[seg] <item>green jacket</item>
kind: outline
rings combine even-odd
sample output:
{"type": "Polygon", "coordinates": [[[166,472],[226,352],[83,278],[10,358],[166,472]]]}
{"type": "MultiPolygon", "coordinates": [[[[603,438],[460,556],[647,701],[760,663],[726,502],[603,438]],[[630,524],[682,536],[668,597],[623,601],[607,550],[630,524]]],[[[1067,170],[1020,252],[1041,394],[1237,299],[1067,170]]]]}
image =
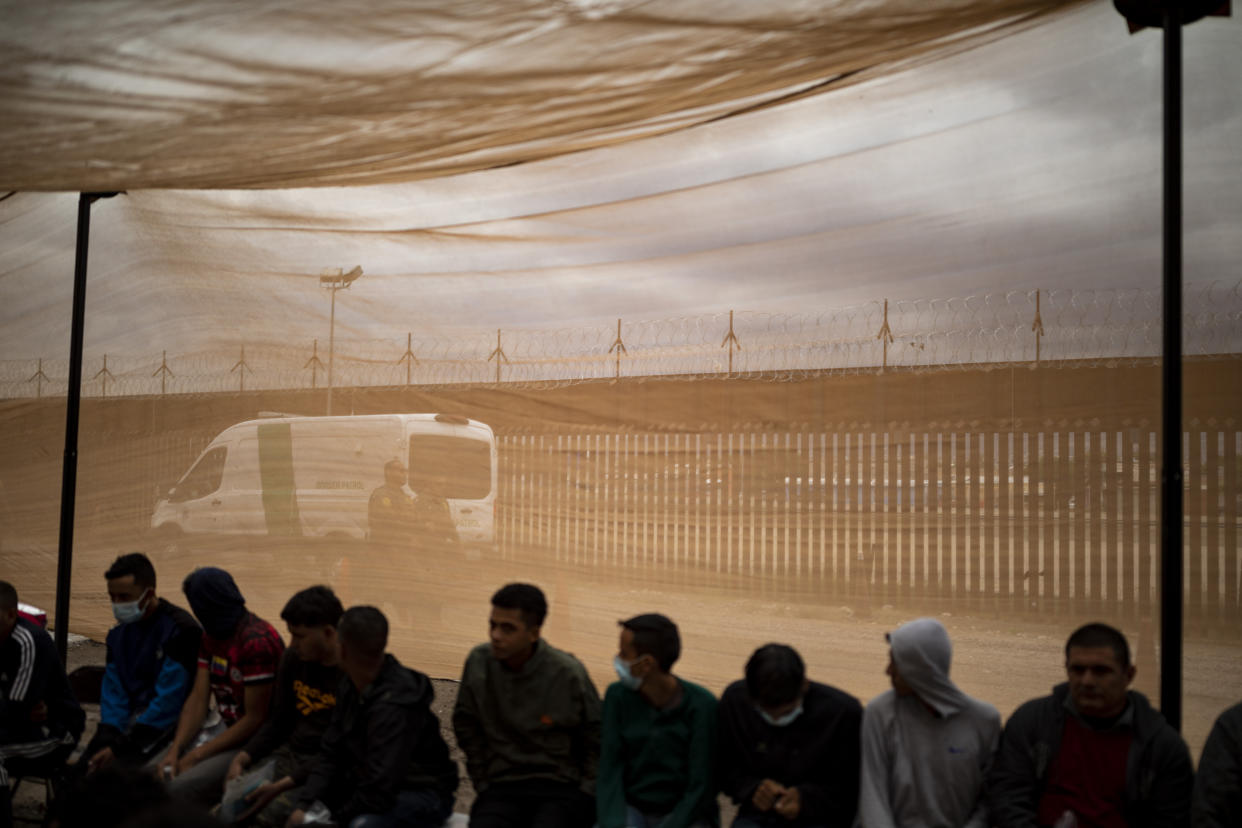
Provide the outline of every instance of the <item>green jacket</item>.
{"type": "Polygon", "coordinates": [[[465,754],[467,770],[478,792],[492,783],[542,779],[574,784],[590,795],[594,793],[600,745],[600,698],[583,665],[573,656],[539,640],[533,655],[520,671],[512,671],[492,656],[489,643],[476,646],[467,658],[452,719],[456,740],[465,754]]]}
{"type": "Polygon", "coordinates": [[[668,815],[662,828],[686,828],[701,819],[711,825],[719,825],[714,766],[716,739],[716,700],[709,690],[678,678],[683,690],[682,700],[672,710],[660,711],[650,705],[639,693],[616,682],[609,686],[604,699],[603,733],[597,794],[597,828],[624,828],[627,803],[645,813],[668,815]]]}

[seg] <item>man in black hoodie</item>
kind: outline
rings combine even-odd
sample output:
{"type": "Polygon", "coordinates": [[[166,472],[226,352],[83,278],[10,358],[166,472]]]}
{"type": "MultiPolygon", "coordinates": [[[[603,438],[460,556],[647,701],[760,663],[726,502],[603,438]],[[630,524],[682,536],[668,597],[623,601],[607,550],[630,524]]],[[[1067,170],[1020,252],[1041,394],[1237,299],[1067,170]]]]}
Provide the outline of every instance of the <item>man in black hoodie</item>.
{"type": "Polygon", "coordinates": [[[287,824],[302,825],[308,809],[317,801],[327,805],[336,824],[353,828],[438,828],[451,813],[459,775],[439,730],[439,721],[429,708],[435,694],[430,681],[424,674],[404,667],[386,651],[388,624],[383,614],[372,606],[358,606],[345,611],[338,627],[340,662],[347,679],[340,684],[333,716],[306,784],[294,797],[296,807],[287,824]]]}
{"type": "Polygon", "coordinates": [[[18,593],[10,583],[0,580],[0,827],[10,824],[10,774],[32,771],[45,773],[62,765],[77,744],[85,725],[85,715],[72,693],[57,651],[51,638],[43,628],[18,616],[18,593]]]}
{"type": "Polygon", "coordinates": [[[722,790],[740,806],[733,828],[773,828],[777,826],[848,828],[853,824],[858,801],[862,707],[856,698],[835,688],[806,679],[803,660],[792,647],[772,643],[757,649],[746,664],[745,679],[729,685],[718,704],[718,770],[722,790]]]}
{"type": "Polygon", "coordinates": [[[999,749],[987,779],[987,801],[992,824],[1000,828],[1030,828],[1055,825],[1072,814],[1074,825],[1165,828],[1189,825],[1194,775],[1188,749],[1178,734],[1141,694],[1128,688],[1135,674],[1127,642],[1119,630],[1094,622],[1076,630],[1065,645],[1068,682],[1054,687],[1052,695],[1027,702],[1017,709],[1005,725],[999,749]]]}

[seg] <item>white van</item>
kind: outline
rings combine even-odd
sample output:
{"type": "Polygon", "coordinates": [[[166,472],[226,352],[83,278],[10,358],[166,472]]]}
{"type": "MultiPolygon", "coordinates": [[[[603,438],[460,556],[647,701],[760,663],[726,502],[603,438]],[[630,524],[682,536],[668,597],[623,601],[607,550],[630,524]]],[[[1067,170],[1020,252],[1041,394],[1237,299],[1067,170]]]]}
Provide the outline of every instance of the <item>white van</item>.
{"type": "Polygon", "coordinates": [[[383,466],[390,460],[401,459],[408,469],[406,492],[415,497],[421,492],[439,495],[447,499],[462,544],[489,545],[494,544],[494,510],[497,481],[497,451],[493,430],[484,423],[458,416],[434,414],[387,414],[381,415],[317,417],[276,416],[239,423],[220,433],[155,508],[150,525],[157,533],[218,534],[366,538],[368,534],[368,504],[371,493],[384,483],[383,466]]]}

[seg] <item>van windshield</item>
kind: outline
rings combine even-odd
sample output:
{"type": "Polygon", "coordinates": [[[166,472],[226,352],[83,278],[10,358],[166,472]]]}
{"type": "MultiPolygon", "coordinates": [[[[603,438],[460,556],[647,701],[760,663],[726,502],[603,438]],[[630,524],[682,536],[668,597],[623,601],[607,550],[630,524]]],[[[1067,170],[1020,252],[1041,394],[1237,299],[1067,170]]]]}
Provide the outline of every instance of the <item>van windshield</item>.
{"type": "Polygon", "coordinates": [[[485,441],[439,435],[411,435],[409,442],[408,485],[417,494],[433,494],[449,499],[476,500],[487,497],[491,490],[491,446],[485,441]]]}

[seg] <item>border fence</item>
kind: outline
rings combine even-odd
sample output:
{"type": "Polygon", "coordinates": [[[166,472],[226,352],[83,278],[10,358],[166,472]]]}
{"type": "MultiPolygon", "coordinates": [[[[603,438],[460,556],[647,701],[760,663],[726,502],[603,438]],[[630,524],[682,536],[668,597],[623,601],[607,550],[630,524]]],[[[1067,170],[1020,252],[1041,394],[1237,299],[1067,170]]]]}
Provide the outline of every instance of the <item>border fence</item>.
{"type": "MultiPolygon", "coordinates": [[[[321,338],[296,342],[222,339],[215,346],[184,353],[159,351],[143,354],[87,352],[83,367],[84,397],[152,396],[325,388],[330,360],[337,388],[387,387],[495,383],[546,385],[621,378],[731,375],[783,380],[807,371],[850,374],[892,369],[919,371],[969,370],[981,365],[1024,364],[1075,367],[1155,360],[1161,352],[1161,298],[1157,289],[1019,291],[953,298],[870,302],[857,306],[802,313],[726,312],[648,320],[615,319],[573,328],[445,329],[433,325],[379,339],[337,339],[330,359],[326,323],[321,338]]],[[[1184,293],[1184,352],[1188,359],[1242,353],[1242,281],[1187,284],[1184,293]]],[[[0,360],[0,398],[15,399],[65,395],[68,361],[37,357],[0,360]]]]}
{"type": "MultiPolygon", "coordinates": [[[[1149,428],[925,431],[879,431],[841,426],[826,430],[674,434],[602,432],[508,435],[501,439],[500,548],[510,556],[532,547],[546,548],[566,564],[687,579],[714,572],[758,578],[795,578],[843,599],[898,601],[945,599],[976,610],[1046,609],[1148,616],[1157,608],[1160,465],[1156,431],[1149,428]]],[[[1232,428],[1187,431],[1185,547],[1187,612],[1197,618],[1236,617],[1239,610],[1239,457],[1242,453],[1242,431],[1232,428]]]]}
{"type": "MultiPolygon", "coordinates": [[[[1158,607],[1159,514],[1158,368],[1150,363],[1106,367],[978,368],[948,373],[906,372],[806,375],[775,383],[734,376],[690,382],[653,378],[568,384],[513,393],[505,384],[429,389],[399,387],[342,389],[342,411],[360,414],[421,410],[471,416],[493,425],[499,447],[498,556],[571,568],[597,577],[740,585],[757,591],[799,589],[846,606],[877,602],[981,612],[1106,614],[1151,617],[1158,607]]],[[[218,432],[261,411],[322,412],[323,390],[85,400],[78,483],[79,541],[141,543],[156,500],[218,432]]],[[[1188,620],[1209,625],[1242,620],[1239,523],[1242,506],[1242,359],[1187,360],[1184,446],[1186,603],[1188,620]]],[[[1,542],[55,543],[64,401],[27,399],[0,403],[10,439],[0,442],[1,542]]]]}

